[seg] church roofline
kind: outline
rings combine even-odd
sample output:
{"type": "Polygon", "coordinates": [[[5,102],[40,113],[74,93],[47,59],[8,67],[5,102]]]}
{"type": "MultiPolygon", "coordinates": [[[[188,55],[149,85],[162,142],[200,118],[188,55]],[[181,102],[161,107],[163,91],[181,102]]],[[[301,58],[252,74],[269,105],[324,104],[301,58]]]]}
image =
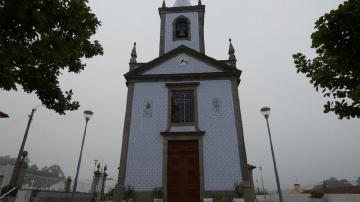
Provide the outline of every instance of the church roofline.
{"type": "Polygon", "coordinates": [[[237,68],[227,64],[225,61],[220,61],[194,50],[186,46],[182,45],[163,55],[147,63],[143,63],[143,64],[123,75],[127,79],[128,79],[132,77],[138,76],[142,73],[149,70],[159,64],[171,58],[180,53],[185,53],[192,57],[197,58],[224,71],[223,73],[227,75],[235,75],[239,77],[240,77],[241,73],[241,70],[237,69],[237,68]]]}
{"type": "Polygon", "coordinates": [[[185,81],[190,81],[211,80],[219,80],[236,79],[239,85],[240,81],[240,77],[241,73],[229,72],[211,72],[209,73],[196,73],[174,74],[167,74],[145,75],[138,75],[126,77],[127,83],[137,82],[166,82],[185,81]]]}
{"type": "Polygon", "coordinates": [[[205,5],[197,5],[195,6],[191,6],[175,7],[161,7],[157,10],[159,10],[159,14],[166,13],[171,13],[188,12],[192,12],[196,11],[201,12],[205,12],[205,5]]]}

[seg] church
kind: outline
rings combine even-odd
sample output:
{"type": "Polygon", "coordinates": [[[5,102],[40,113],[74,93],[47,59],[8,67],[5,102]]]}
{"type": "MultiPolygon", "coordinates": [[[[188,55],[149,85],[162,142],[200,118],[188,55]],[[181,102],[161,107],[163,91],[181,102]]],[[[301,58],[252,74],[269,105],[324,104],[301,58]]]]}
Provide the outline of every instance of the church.
{"type": "Polygon", "coordinates": [[[118,180],[114,195],[114,202],[121,202],[123,198],[128,192],[127,187],[131,186],[134,190],[131,197],[135,201],[153,201],[153,188],[163,187],[163,202],[202,202],[204,198],[213,198],[218,193],[224,194],[226,199],[234,197],[234,183],[244,183],[244,197],[246,202],[254,201],[252,194],[253,190],[248,169],[238,89],[240,82],[241,71],[237,67],[237,61],[234,48],[230,39],[228,54],[229,58],[225,60],[218,60],[206,55],[205,51],[204,28],[205,7],[200,0],[194,5],[188,0],[175,0],[174,6],[167,6],[165,0],[159,9],[160,21],[160,40],[159,57],[147,63],[141,63],[137,61],[136,43],[131,53],[130,68],[125,75],[128,91],[118,180]]]}

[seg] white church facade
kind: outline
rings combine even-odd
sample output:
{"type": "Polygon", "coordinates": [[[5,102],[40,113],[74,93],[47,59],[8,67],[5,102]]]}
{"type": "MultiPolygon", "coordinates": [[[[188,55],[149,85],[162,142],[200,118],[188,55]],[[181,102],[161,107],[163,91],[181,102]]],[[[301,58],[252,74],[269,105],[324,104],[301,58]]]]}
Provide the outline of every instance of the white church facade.
{"type": "Polygon", "coordinates": [[[241,183],[245,184],[245,201],[253,201],[245,147],[238,89],[240,82],[241,71],[236,68],[236,62],[235,51],[230,40],[229,59],[225,60],[217,60],[205,55],[204,24],[205,7],[200,1],[194,6],[187,0],[176,0],[174,6],[168,8],[164,2],[159,11],[161,20],[159,57],[147,63],[137,63],[136,43],[131,54],[130,71],[124,75],[127,81],[128,92],[118,181],[114,196],[114,202],[120,202],[124,196],[125,188],[130,185],[134,188],[133,201],[152,201],[154,188],[163,187],[164,201],[171,202],[199,202],[208,197],[212,197],[217,192],[224,192],[227,198],[231,198],[234,194],[234,183],[241,183]]]}

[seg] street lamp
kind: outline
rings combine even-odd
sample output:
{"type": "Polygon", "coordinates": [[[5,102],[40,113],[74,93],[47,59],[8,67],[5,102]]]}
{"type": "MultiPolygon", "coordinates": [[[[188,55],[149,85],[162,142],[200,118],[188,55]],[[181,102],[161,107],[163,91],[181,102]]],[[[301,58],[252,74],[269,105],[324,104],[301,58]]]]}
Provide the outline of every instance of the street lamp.
{"type": "Polygon", "coordinates": [[[86,135],[86,131],[88,122],[93,115],[93,112],[89,110],[85,110],[87,111],[84,111],[84,115],[86,123],[85,122],[85,127],[82,142],[81,149],[78,162],[76,174],[72,195],[72,201],[75,202],[75,196],[77,185],[78,177],[81,163],[83,148],[86,135]]]}
{"type": "Polygon", "coordinates": [[[269,122],[270,108],[268,107],[264,107],[260,110],[261,112],[265,118],[267,123],[268,132],[269,136],[271,149],[273,161],[275,173],[276,178],[277,186],[279,197],[280,202],[283,202],[283,199],[280,184],[277,168],[274,152],[272,141],[270,129],[269,122]]]}

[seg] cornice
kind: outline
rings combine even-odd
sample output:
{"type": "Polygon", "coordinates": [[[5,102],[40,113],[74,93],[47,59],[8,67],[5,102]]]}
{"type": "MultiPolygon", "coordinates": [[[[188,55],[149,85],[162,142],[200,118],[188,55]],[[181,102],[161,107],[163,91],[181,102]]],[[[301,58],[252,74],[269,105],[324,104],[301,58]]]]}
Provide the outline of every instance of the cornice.
{"type": "Polygon", "coordinates": [[[205,5],[196,5],[198,6],[193,6],[177,7],[160,7],[158,10],[160,15],[164,13],[174,13],[191,12],[205,12],[205,5]]]}

